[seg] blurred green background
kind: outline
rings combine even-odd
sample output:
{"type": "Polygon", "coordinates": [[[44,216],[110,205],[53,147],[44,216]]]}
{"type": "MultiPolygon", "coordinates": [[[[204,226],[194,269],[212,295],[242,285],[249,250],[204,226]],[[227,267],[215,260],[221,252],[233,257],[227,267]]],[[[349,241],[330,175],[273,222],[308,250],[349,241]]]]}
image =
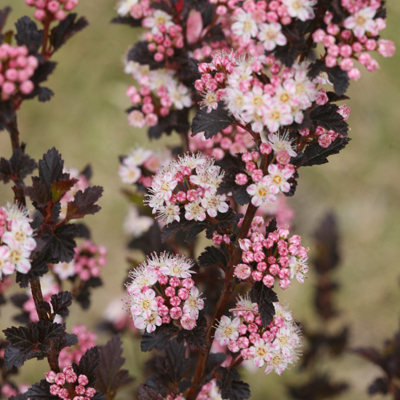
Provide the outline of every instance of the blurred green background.
{"type": "MultiPolygon", "coordinates": [[[[362,79],[351,86],[348,104],[352,110],[350,121],[352,140],[344,152],[332,157],[329,164],[302,169],[296,196],[288,203],[296,210],[295,233],[301,234],[312,255],[312,234],[324,214],[333,210],[338,216],[341,235],[342,264],[335,277],[343,284],[337,296],[337,301],[342,312],[336,323],[338,327],[348,323],[351,327],[351,346],[381,345],[383,340],[393,335],[399,324],[400,308],[400,186],[399,182],[400,162],[400,65],[397,55],[390,60],[377,56],[381,69],[372,74],[362,69],[362,79]]],[[[76,12],[89,18],[90,26],[67,43],[53,58],[60,63],[47,84],[56,94],[49,103],[25,102],[18,115],[21,139],[28,144],[27,151],[36,160],[53,145],[63,154],[66,166],[81,169],[89,162],[93,168],[92,184],[105,186],[104,196],[100,202],[103,210],[97,215],[86,218],[96,243],[106,245],[109,251],[108,264],[102,274],[105,284],[103,288],[93,291],[91,311],[85,313],[75,306],[67,325],[85,321],[92,328],[110,299],[121,293],[121,284],[127,269],[125,245],[128,239],[121,228],[127,211],[127,203],[121,192],[122,185],[118,176],[118,155],[124,154],[137,143],[158,147],[160,142],[148,142],[145,131],[128,127],[124,110],[130,105],[125,95],[126,87],[133,81],[123,73],[122,60],[124,52],[136,40],[139,30],[108,23],[116,14],[114,0],[81,0],[76,12]]],[[[350,353],[338,360],[319,366],[338,379],[342,378],[350,383],[351,390],[339,398],[354,400],[366,399],[366,386],[381,373],[378,369],[350,353]]],[[[294,312],[296,319],[312,327],[316,325],[311,303],[315,277],[312,272],[304,285],[294,283],[290,291],[278,292],[280,299],[285,300],[294,312]]],[[[275,375],[264,376],[262,372],[246,377],[252,388],[252,400],[286,399],[283,383],[296,381],[299,373],[293,368],[280,378],[275,375]]],[[[388,26],[383,37],[399,43],[400,1],[388,1],[388,26]]],[[[24,367],[19,381],[32,383],[42,378],[47,367],[45,362],[28,361],[24,367]]],[[[32,9],[24,5],[24,0],[0,0],[0,6],[12,5],[13,9],[7,28],[22,15],[32,16],[32,9]]],[[[125,354],[130,369],[135,373],[139,357],[138,343],[127,343],[125,354]]],[[[9,158],[11,148],[7,132],[1,132],[0,137],[0,156],[9,158]]],[[[1,330],[11,325],[12,305],[1,309],[1,330]]],[[[0,204],[12,199],[11,186],[0,187],[0,204]]],[[[102,345],[107,338],[100,334],[99,341],[102,345]]],[[[166,140],[171,143],[178,139],[173,137],[166,140]]],[[[19,291],[16,286],[9,291],[19,291]]]]}

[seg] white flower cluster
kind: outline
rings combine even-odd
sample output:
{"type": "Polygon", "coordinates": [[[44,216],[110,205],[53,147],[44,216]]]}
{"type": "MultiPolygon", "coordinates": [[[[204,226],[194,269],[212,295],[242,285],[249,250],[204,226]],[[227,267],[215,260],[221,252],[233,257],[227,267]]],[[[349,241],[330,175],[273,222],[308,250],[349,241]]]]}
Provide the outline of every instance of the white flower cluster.
{"type": "Polygon", "coordinates": [[[26,208],[15,204],[9,204],[5,207],[0,207],[0,280],[5,275],[11,275],[15,270],[24,274],[28,273],[31,268],[30,256],[32,252],[36,247],[36,242],[33,238],[33,230],[30,224],[32,220],[29,216],[26,208]]]}
{"type": "Polygon", "coordinates": [[[157,326],[170,323],[172,319],[185,330],[192,330],[196,325],[196,321],[199,316],[199,310],[204,309],[204,301],[200,297],[199,290],[194,286],[194,282],[191,278],[193,261],[180,256],[164,253],[158,255],[154,254],[130,274],[132,281],[126,288],[129,296],[128,303],[135,327],[139,329],[144,329],[148,332],[154,331],[157,326]]]}
{"type": "Polygon", "coordinates": [[[215,334],[215,338],[222,345],[227,345],[230,351],[234,353],[240,352],[244,360],[254,360],[256,367],[262,367],[266,365],[265,373],[268,374],[273,370],[280,375],[287,368],[289,364],[293,364],[298,358],[299,352],[298,350],[301,345],[300,336],[300,331],[293,319],[292,315],[285,307],[278,303],[273,303],[275,308],[275,314],[272,322],[265,328],[262,324],[257,304],[252,302],[247,298],[240,298],[236,305],[235,309],[232,310],[234,317],[230,318],[226,316],[222,316],[215,334]]]}
{"type": "Polygon", "coordinates": [[[186,220],[204,221],[208,215],[213,218],[216,217],[218,212],[223,213],[227,212],[229,207],[226,201],[226,195],[217,195],[217,190],[223,178],[223,172],[220,167],[216,166],[213,159],[201,154],[193,155],[188,154],[179,158],[160,170],[154,177],[150,190],[151,194],[147,196],[146,202],[153,209],[153,213],[157,213],[158,217],[168,224],[175,220],[180,221],[181,209],[184,209],[184,216],[186,220]]]}

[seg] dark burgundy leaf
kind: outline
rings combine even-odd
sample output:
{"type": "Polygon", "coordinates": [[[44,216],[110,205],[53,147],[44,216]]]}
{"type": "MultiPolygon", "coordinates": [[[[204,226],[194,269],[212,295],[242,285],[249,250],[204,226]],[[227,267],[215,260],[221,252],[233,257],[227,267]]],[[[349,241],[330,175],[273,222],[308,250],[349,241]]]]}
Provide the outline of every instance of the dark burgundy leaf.
{"type": "Polygon", "coordinates": [[[328,163],[328,157],[332,155],[337,154],[348,144],[351,139],[347,137],[343,138],[339,137],[333,141],[329,147],[325,148],[321,147],[318,142],[314,142],[307,147],[304,153],[305,156],[302,160],[300,165],[303,166],[321,165],[327,163],[328,163]]]}
{"type": "Polygon", "coordinates": [[[165,347],[166,352],[165,363],[165,368],[166,372],[169,377],[170,381],[175,384],[179,384],[188,371],[191,361],[185,357],[186,348],[183,344],[179,344],[177,340],[174,337],[165,347]]]}
{"type": "Polygon", "coordinates": [[[0,10],[0,32],[2,31],[4,27],[8,16],[11,11],[11,7],[8,7],[8,6],[0,10]]]}
{"type": "Polygon", "coordinates": [[[129,371],[120,369],[125,364],[125,360],[122,356],[122,342],[119,335],[114,335],[100,350],[100,365],[96,372],[96,389],[107,396],[113,396],[118,388],[127,384],[133,381],[133,378],[129,376],[129,371]]]}
{"type": "Polygon", "coordinates": [[[133,27],[140,27],[142,26],[141,21],[142,23],[141,19],[135,19],[129,15],[129,16],[122,17],[120,16],[113,18],[110,22],[113,24],[120,24],[127,25],[133,27]]]}
{"type": "Polygon", "coordinates": [[[316,78],[320,73],[326,70],[326,66],[324,61],[319,59],[309,65],[308,70],[307,76],[312,80],[316,78]]]}
{"type": "Polygon", "coordinates": [[[43,182],[49,191],[52,183],[64,178],[68,178],[63,172],[64,162],[61,157],[61,155],[54,147],[47,152],[47,153],[43,155],[43,159],[39,161],[39,177],[43,182]]]}
{"type": "Polygon", "coordinates": [[[349,82],[349,78],[347,72],[342,70],[339,66],[335,66],[335,67],[327,69],[329,81],[333,84],[335,92],[338,96],[342,96],[347,90],[350,84],[349,82]]]}
{"type": "Polygon", "coordinates": [[[207,321],[205,317],[200,317],[197,321],[196,327],[191,330],[187,330],[183,329],[178,333],[177,338],[177,343],[181,343],[184,341],[190,345],[200,350],[204,350],[206,343],[206,333],[207,321]]]}
{"type": "Polygon", "coordinates": [[[145,255],[149,255],[153,252],[161,252],[169,249],[169,246],[161,241],[161,230],[159,225],[157,221],[154,222],[150,229],[139,238],[135,238],[129,242],[128,247],[130,249],[137,249],[142,251],[145,255]]]}
{"type": "Polygon", "coordinates": [[[80,172],[80,175],[84,175],[88,182],[91,178],[93,173],[92,170],[92,168],[90,164],[87,164],[84,169],[80,172]]]}
{"type": "Polygon", "coordinates": [[[68,316],[69,312],[68,307],[71,306],[73,298],[72,293],[71,293],[67,291],[63,291],[53,295],[51,297],[51,302],[53,309],[54,314],[57,314],[64,318],[68,316]]]}
{"type": "Polygon", "coordinates": [[[57,201],[61,199],[78,181],[77,179],[72,179],[66,178],[68,179],[61,179],[57,181],[52,182],[50,186],[51,198],[53,200],[57,201]]]}
{"type": "Polygon", "coordinates": [[[141,384],[139,388],[139,392],[138,399],[141,400],[163,400],[163,397],[152,389],[147,386],[145,386],[141,384]]]}
{"type": "Polygon", "coordinates": [[[202,75],[201,74],[198,70],[198,61],[192,58],[189,58],[189,60],[188,64],[190,69],[193,73],[196,79],[200,79],[202,75]]]}
{"type": "Polygon", "coordinates": [[[213,265],[222,263],[224,267],[225,266],[227,262],[226,258],[223,252],[219,249],[213,246],[208,246],[203,253],[201,253],[198,259],[198,265],[207,268],[213,265]]]}
{"type": "Polygon", "coordinates": [[[295,193],[297,186],[298,183],[297,180],[299,176],[298,171],[296,170],[293,176],[287,181],[291,186],[289,192],[284,192],[283,194],[288,197],[292,197],[295,193]]]}
{"type": "Polygon", "coordinates": [[[75,252],[76,243],[74,239],[77,236],[78,230],[76,226],[72,224],[65,224],[67,225],[62,225],[55,229],[53,233],[47,231],[43,237],[47,241],[46,248],[50,250],[52,257],[60,262],[70,262],[74,258],[75,252]]]}
{"type": "Polygon", "coordinates": [[[252,301],[257,303],[259,310],[262,323],[264,327],[268,326],[273,319],[275,312],[274,302],[278,302],[278,298],[275,292],[270,288],[264,285],[263,282],[256,282],[251,289],[249,294],[252,301]]]}
{"type": "Polygon", "coordinates": [[[103,189],[101,186],[92,186],[87,188],[83,191],[79,190],[75,195],[74,200],[68,204],[67,209],[67,220],[83,218],[85,215],[97,213],[101,208],[101,207],[94,203],[96,203],[102,195],[103,189]]]}
{"type": "Polygon", "coordinates": [[[29,157],[29,155],[25,154],[21,148],[13,149],[13,154],[9,161],[3,158],[0,159],[0,181],[2,180],[7,183],[11,180],[15,182],[19,180],[23,180],[27,175],[32,173],[37,167],[37,165],[35,161],[29,157]]]}
{"type": "Polygon", "coordinates": [[[50,100],[54,95],[54,92],[50,89],[46,87],[39,87],[38,90],[38,100],[41,102],[46,102],[50,100]]]}
{"type": "Polygon", "coordinates": [[[154,60],[154,52],[150,52],[148,49],[148,42],[144,41],[139,41],[128,51],[127,58],[128,61],[133,61],[137,62],[142,65],[148,65],[151,70],[162,68],[164,67],[164,62],[158,62],[154,60]]]}
{"type": "Polygon", "coordinates": [[[80,360],[78,369],[80,374],[86,375],[89,381],[88,385],[93,387],[96,380],[96,372],[100,364],[100,354],[99,350],[97,346],[96,346],[87,350],[80,360]]]}
{"type": "Polygon", "coordinates": [[[193,119],[191,128],[192,130],[192,137],[198,133],[204,132],[206,138],[209,139],[216,135],[217,133],[231,125],[234,121],[234,118],[228,114],[228,111],[224,109],[224,102],[220,101],[216,110],[211,110],[211,112],[207,112],[207,108],[204,108],[198,111],[196,115],[193,119]]]}
{"type": "Polygon", "coordinates": [[[38,29],[36,23],[26,16],[24,16],[17,21],[15,25],[16,27],[17,33],[15,36],[18,45],[21,46],[25,45],[28,49],[30,54],[36,54],[41,46],[43,39],[43,31],[38,29]]]}
{"type": "Polygon", "coordinates": [[[58,24],[52,31],[52,40],[51,42],[56,52],[69,38],[85,28],[89,24],[85,17],[81,17],[76,21],[77,13],[72,13],[67,15],[67,17],[58,24]]]}
{"type": "Polygon", "coordinates": [[[373,383],[369,385],[368,390],[368,394],[370,395],[381,394],[385,395],[388,394],[389,388],[389,383],[388,379],[380,377],[380,378],[375,379],[373,383]]]}
{"type": "Polygon", "coordinates": [[[43,181],[36,177],[32,177],[32,186],[25,188],[24,194],[30,198],[35,208],[38,209],[42,208],[46,206],[49,199],[49,193],[47,188],[43,181]]]}
{"type": "Polygon", "coordinates": [[[173,335],[177,334],[178,328],[171,323],[167,325],[163,325],[157,328],[154,332],[150,333],[146,332],[142,335],[141,348],[141,352],[146,352],[151,350],[155,348],[158,351],[164,349],[166,345],[173,335]]]}
{"type": "Polygon", "coordinates": [[[50,382],[49,384],[46,380],[42,380],[39,382],[34,384],[26,393],[29,399],[36,400],[55,400],[60,398],[58,396],[54,396],[50,394],[50,382]]]}
{"type": "Polygon", "coordinates": [[[238,372],[234,369],[229,370],[222,367],[217,367],[217,373],[219,377],[217,380],[217,385],[220,390],[222,398],[228,400],[241,400],[246,399],[250,397],[250,389],[248,384],[244,382],[239,380],[240,376],[238,372]]]}
{"type": "Polygon", "coordinates": [[[338,106],[334,104],[329,103],[322,106],[318,106],[313,109],[310,114],[311,119],[315,127],[320,126],[328,130],[332,130],[337,133],[341,135],[346,136],[348,132],[348,124],[344,120],[342,116],[337,112],[339,110],[338,106]]]}
{"type": "Polygon", "coordinates": [[[268,235],[270,233],[274,232],[278,229],[277,224],[276,218],[273,218],[268,224],[266,227],[266,235],[268,235]]]}

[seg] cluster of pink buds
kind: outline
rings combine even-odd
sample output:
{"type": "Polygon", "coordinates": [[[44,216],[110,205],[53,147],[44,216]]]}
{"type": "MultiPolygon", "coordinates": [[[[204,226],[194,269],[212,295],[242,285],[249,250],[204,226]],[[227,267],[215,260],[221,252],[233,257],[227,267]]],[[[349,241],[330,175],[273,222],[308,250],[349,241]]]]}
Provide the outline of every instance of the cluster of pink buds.
{"type": "Polygon", "coordinates": [[[163,324],[169,324],[172,320],[179,326],[187,330],[192,330],[196,325],[200,310],[204,309],[204,301],[200,296],[199,290],[194,286],[194,282],[191,278],[193,261],[181,256],[164,253],[158,255],[154,254],[129,274],[133,281],[127,285],[128,299],[128,305],[136,328],[152,332],[159,326],[163,324]]]}
{"type": "Polygon", "coordinates": [[[103,246],[99,246],[89,240],[85,240],[83,243],[75,248],[75,253],[74,260],[68,263],[64,262],[52,265],[52,271],[57,275],[59,279],[64,280],[70,277],[77,275],[79,276],[81,280],[86,281],[93,277],[99,277],[101,269],[106,263],[107,249],[103,246]]]}
{"type": "Polygon", "coordinates": [[[167,57],[172,57],[174,54],[174,49],[181,49],[184,44],[184,39],[182,33],[182,28],[180,25],[176,25],[172,20],[172,16],[161,10],[154,10],[151,16],[144,18],[142,22],[143,27],[152,30],[144,35],[145,40],[149,42],[148,47],[149,51],[154,52],[154,60],[158,62],[162,61],[167,57]]]}
{"type": "Polygon", "coordinates": [[[117,13],[121,16],[125,16],[129,14],[132,18],[139,19],[144,17],[151,16],[154,11],[153,9],[150,9],[150,0],[120,0],[117,4],[117,13]]]}
{"type": "Polygon", "coordinates": [[[342,70],[347,72],[348,77],[353,80],[358,80],[361,75],[360,70],[355,67],[355,61],[359,61],[367,70],[371,72],[379,68],[379,63],[368,53],[375,50],[384,57],[393,57],[395,50],[394,42],[383,39],[378,39],[379,32],[386,28],[386,23],[384,19],[379,17],[378,11],[383,2],[380,0],[370,0],[362,1],[342,0],[341,5],[350,14],[342,23],[338,24],[333,21],[333,14],[327,11],[324,17],[325,29],[321,28],[315,31],[312,36],[315,43],[322,43],[326,52],[325,62],[326,66],[330,68],[338,65],[342,70]]]}
{"type": "Polygon", "coordinates": [[[130,86],[126,92],[131,101],[133,108],[128,117],[128,121],[131,126],[141,128],[145,126],[151,127],[157,124],[159,117],[165,117],[174,109],[179,110],[191,107],[192,103],[191,94],[188,87],[179,82],[174,75],[173,71],[169,71],[165,69],[149,70],[145,67],[135,62],[126,62],[125,72],[131,74],[139,84],[140,88],[138,89],[134,86],[130,86]]]}
{"type": "Polygon", "coordinates": [[[32,252],[36,247],[36,242],[33,237],[33,230],[30,224],[32,220],[28,215],[28,211],[25,207],[14,204],[9,204],[5,207],[0,207],[0,280],[5,275],[9,275],[16,271],[25,274],[31,269],[30,257],[32,252]]]}
{"type": "Polygon", "coordinates": [[[239,153],[247,152],[250,148],[254,147],[254,141],[249,133],[240,127],[234,126],[231,125],[220,132],[209,140],[205,138],[204,133],[200,133],[189,137],[189,150],[193,153],[200,151],[215,158],[217,161],[222,159],[228,153],[234,156],[239,153]]]}
{"type": "Polygon", "coordinates": [[[79,0],[25,0],[25,3],[29,6],[35,7],[34,17],[39,20],[45,22],[50,22],[56,20],[61,21],[66,18],[66,12],[71,11],[79,4],[79,0]]]}
{"type": "Polygon", "coordinates": [[[35,70],[38,66],[38,59],[34,56],[28,54],[28,49],[24,46],[12,46],[6,43],[0,44],[0,84],[1,100],[8,100],[13,95],[20,93],[24,95],[30,94],[34,88],[34,84],[30,79],[34,74],[35,70]]]}
{"type": "Polygon", "coordinates": [[[65,400],[69,399],[74,400],[88,400],[95,396],[96,390],[92,387],[88,386],[89,381],[86,375],[80,374],[78,377],[72,366],[68,366],[63,369],[63,372],[57,373],[51,370],[46,373],[45,376],[46,381],[51,384],[50,389],[51,394],[65,400]]]}
{"type": "Polygon", "coordinates": [[[89,240],[85,240],[81,245],[75,248],[74,267],[74,271],[80,278],[80,279],[85,281],[93,277],[98,277],[100,274],[100,269],[106,264],[106,260],[107,250],[104,246],[99,246],[89,240]]]}
{"type": "Polygon", "coordinates": [[[196,399],[197,400],[211,400],[222,399],[220,392],[215,379],[214,379],[202,386],[201,390],[198,395],[196,399]]]}
{"type": "Polygon", "coordinates": [[[216,217],[218,212],[225,213],[228,211],[229,207],[226,201],[226,196],[217,194],[217,190],[223,178],[223,172],[220,167],[214,165],[214,160],[199,153],[196,155],[187,154],[178,158],[165,167],[159,170],[153,178],[152,184],[149,190],[151,194],[147,196],[146,203],[153,209],[153,213],[157,213],[158,217],[168,224],[175,220],[180,222],[181,212],[182,208],[184,211],[185,220],[204,221],[208,216],[212,218],[216,217]]]}
{"type": "Polygon", "coordinates": [[[265,236],[256,229],[253,226],[249,233],[249,238],[239,240],[239,245],[243,252],[242,257],[242,263],[235,266],[235,276],[243,281],[263,281],[264,285],[270,288],[274,285],[275,279],[279,279],[279,284],[282,289],[289,288],[291,281],[295,276],[299,282],[303,283],[308,271],[308,250],[301,245],[301,236],[295,235],[289,238],[289,230],[280,228],[265,236]]]}
{"type": "Polygon", "coordinates": [[[72,347],[67,347],[63,349],[60,353],[59,358],[59,367],[63,368],[74,363],[79,364],[81,357],[85,354],[87,350],[95,346],[96,346],[97,336],[94,332],[88,330],[87,325],[79,324],[72,327],[72,333],[76,335],[78,339],[78,343],[72,347]]]}
{"type": "Polygon", "coordinates": [[[260,152],[264,155],[269,155],[273,150],[276,163],[271,163],[268,167],[268,172],[266,176],[258,165],[261,160],[260,153],[254,150],[243,154],[242,159],[245,163],[245,169],[246,173],[240,173],[236,175],[235,180],[238,185],[246,185],[250,182],[253,182],[246,189],[247,193],[251,196],[251,201],[254,206],[258,207],[265,203],[274,203],[276,200],[276,195],[280,193],[288,193],[291,189],[291,185],[289,181],[293,176],[295,172],[295,167],[289,163],[291,157],[295,156],[296,152],[292,148],[290,140],[287,140],[286,135],[280,136],[273,134],[269,134],[269,142],[260,144],[260,152]]]}
{"type": "Polygon", "coordinates": [[[240,298],[234,309],[230,310],[233,314],[233,319],[223,315],[215,332],[215,338],[222,345],[227,345],[229,350],[234,353],[240,353],[244,360],[254,360],[254,364],[259,368],[266,365],[265,373],[267,374],[274,370],[279,375],[287,368],[289,364],[293,364],[298,358],[299,348],[301,347],[300,332],[299,328],[293,320],[292,314],[283,306],[278,303],[274,303],[275,313],[274,317],[271,323],[265,328],[262,323],[257,304],[252,302],[247,298],[240,298]]]}
{"type": "Polygon", "coordinates": [[[136,183],[148,187],[152,184],[152,177],[162,165],[166,164],[172,160],[171,152],[168,150],[162,152],[160,151],[157,152],[149,149],[138,147],[138,148],[131,150],[126,157],[122,157],[118,173],[123,183],[132,184],[136,183]]]}
{"type": "Polygon", "coordinates": [[[203,77],[195,81],[195,88],[202,93],[203,98],[200,105],[210,111],[218,108],[218,102],[223,101],[231,114],[239,121],[245,124],[251,124],[252,131],[261,132],[266,128],[271,132],[276,132],[280,128],[296,123],[302,123],[304,116],[303,111],[315,105],[322,105],[328,103],[328,98],[324,89],[317,89],[318,83],[327,83],[320,77],[310,80],[307,75],[309,63],[294,63],[293,68],[286,68],[271,55],[267,57],[263,56],[256,57],[240,56],[234,53],[216,52],[213,57],[211,63],[200,63],[198,68],[203,77]],[[255,74],[265,73],[270,72],[269,83],[263,83],[255,74]]]}

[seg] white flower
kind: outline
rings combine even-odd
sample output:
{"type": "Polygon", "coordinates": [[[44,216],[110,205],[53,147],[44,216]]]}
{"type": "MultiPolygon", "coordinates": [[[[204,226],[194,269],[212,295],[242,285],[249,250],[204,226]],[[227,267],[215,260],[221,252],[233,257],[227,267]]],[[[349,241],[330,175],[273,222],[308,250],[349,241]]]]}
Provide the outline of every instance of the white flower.
{"type": "Polygon", "coordinates": [[[194,201],[189,203],[185,205],[185,216],[186,220],[190,221],[191,220],[200,221],[204,221],[206,218],[206,210],[200,205],[200,201],[198,200],[199,201],[194,201]]]}
{"type": "Polygon", "coordinates": [[[138,212],[138,208],[132,205],[129,209],[128,214],[125,219],[124,224],[124,229],[126,233],[133,235],[134,238],[137,238],[141,236],[150,229],[154,222],[153,218],[146,216],[140,216],[138,212]]]}
{"type": "Polygon", "coordinates": [[[122,0],[117,3],[117,12],[120,16],[124,16],[128,14],[133,6],[138,3],[138,0],[122,0]]]}
{"type": "Polygon", "coordinates": [[[286,181],[292,177],[292,173],[291,170],[283,168],[279,168],[276,164],[270,164],[268,168],[269,175],[272,181],[271,183],[271,187],[273,187],[282,192],[286,193],[290,191],[290,184],[286,181]]]}
{"type": "Polygon", "coordinates": [[[134,127],[142,128],[144,127],[146,123],[144,114],[140,111],[138,110],[134,110],[130,112],[128,116],[128,124],[134,127]]]}
{"type": "Polygon", "coordinates": [[[281,25],[276,22],[269,23],[271,24],[264,23],[259,26],[260,31],[258,35],[258,39],[263,42],[264,48],[268,51],[274,50],[277,45],[282,46],[286,45],[287,41],[286,37],[281,31],[281,25]]]}
{"type": "Polygon", "coordinates": [[[74,262],[68,262],[70,263],[64,262],[59,262],[61,263],[54,264],[52,268],[52,271],[60,278],[58,279],[64,280],[71,276],[75,275],[75,266],[74,262]]]}
{"type": "Polygon", "coordinates": [[[143,265],[132,271],[130,275],[133,279],[132,283],[126,287],[129,294],[134,295],[139,294],[144,287],[149,287],[153,285],[157,282],[157,276],[153,270],[147,267],[147,265],[143,265]]]}
{"type": "Polygon", "coordinates": [[[247,187],[246,191],[252,197],[251,201],[254,206],[258,207],[264,202],[276,202],[276,195],[278,191],[276,189],[272,184],[272,180],[270,176],[266,175],[258,182],[247,187]]]}
{"type": "Polygon", "coordinates": [[[370,7],[366,7],[357,12],[353,15],[347,18],[346,19],[343,24],[346,29],[353,30],[354,34],[357,38],[361,38],[366,32],[371,32],[376,28],[376,23],[373,19],[376,13],[376,9],[370,7]]]}
{"type": "Polygon", "coordinates": [[[204,307],[204,300],[200,298],[200,294],[199,290],[195,287],[192,287],[190,291],[190,295],[186,301],[185,302],[183,308],[183,313],[191,315],[197,319],[199,314],[199,310],[202,310],[204,307]]]}
{"type": "Polygon", "coordinates": [[[254,362],[257,367],[262,367],[264,364],[266,360],[267,356],[269,352],[269,346],[265,343],[263,339],[257,339],[252,347],[250,347],[250,351],[253,353],[254,357],[254,362]]]}
{"type": "Polygon", "coordinates": [[[167,265],[169,269],[169,273],[167,275],[173,276],[184,279],[186,278],[190,278],[190,276],[194,272],[190,270],[193,265],[192,261],[190,261],[184,257],[176,257],[178,256],[167,259],[167,265]]]}
{"type": "Polygon", "coordinates": [[[236,20],[231,27],[232,31],[235,35],[239,36],[243,43],[248,43],[252,37],[256,37],[258,32],[257,24],[252,15],[247,13],[242,9],[239,8],[235,13],[234,19],[236,20]]]}
{"type": "Polygon", "coordinates": [[[136,296],[132,297],[133,301],[130,310],[134,319],[136,315],[137,316],[143,316],[144,319],[148,319],[153,311],[157,309],[157,303],[155,299],[155,291],[151,289],[148,289],[141,293],[136,296]]]}
{"type": "Polygon", "coordinates": [[[225,201],[227,196],[223,195],[213,195],[206,192],[206,193],[205,197],[201,200],[201,204],[207,212],[209,216],[215,218],[217,215],[217,210],[221,213],[225,213],[228,211],[229,207],[227,203],[225,201]]]}
{"type": "Polygon", "coordinates": [[[158,311],[152,311],[147,318],[140,316],[136,318],[134,318],[134,324],[136,328],[141,329],[145,329],[149,333],[153,332],[156,328],[156,327],[161,325],[162,323],[162,319],[157,312],[158,311]]]}
{"type": "Polygon", "coordinates": [[[3,276],[12,274],[15,270],[14,266],[9,260],[10,251],[8,247],[6,246],[0,246],[0,279],[3,279],[3,276]]]}
{"type": "Polygon", "coordinates": [[[297,154],[292,147],[291,141],[286,138],[289,137],[285,134],[281,136],[276,134],[269,134],[268,136],[268,140],[271,145],[271,146],[276,153],[282,150],[286,150],[288,152],[291,157],[295,157],[297,154]]]}
{"type": "Polygon", "coordinates": [[[165,12],[161,10],[155,10],[152,16],[150,17],[145,18],[142,22],[142,27],[150,29],[153,34],[159,33],[163,33],[159,31],[159,24],[163,24],[166,28],[167,32],[170,27],[174,25],[171,15],[170,15],[165,12]]]}
{"type": "Polygon", "coordinates": [[[192,101],[189,90],[185,85],[181,84],[177,85],[175,81],[171,82],[169,82],[166,87],[167,87],[169,94],[174,105],[177,109],[190,108],[192,104],[192,101]]]}
{"type": "Polygon", "coordinates": [[[294,18],[298,18],[302,21],[307,21],[305,20],[313,19],[315,16],[314,12],[313,7],[317,2],[317,0],[281,0],[282,2],[287,8],[289,15],[294,18]]]}
{"type": "Polygon", "coordinates": [[[292,257],[291,256],[289,265],[290,269],[291,278],[292,280],[295,275],[297,277],[296,278],[300,283],[304,283],[304,279],[308,270],[307,258],[304,258],[292,257]]]}
{"type": "Polygon", "coordinates": [[[118,173],[123,183],[132,184],[136,183],[142,175],[141,170],[141,169],[134,165],[127,165],[124,163],[120,165],[118,173]]]}
{"type": "Polygon", "coordinates": [[[158,218],[165,223],[168,224],[174,221],[175,219],[178,223],[180,220],[180,209],[177,205],[172,203],[166,202],[166,206],[160,206],[158,209],[158,218]]]}
{"type": "Polygon", "coordinates": [[[237,317],[232,320],[226,316],[222,316],[215,333],[215,339],[220,342],[221,347],[228,344],[230,340],[237,340],[239,336],[239,333],[237,329],[240,323],[240,318],[237,317]]]}
{"type": "Polygon", "coordinates": [[[266,105],[266,111],[264,114],[263,122],[270,132],[276,132],[280,126],[284,126],[292,124],[293,120],[293,116],[291,113],[291,108],[289,105],[280,103],[277,99],[273,99],[266,105]]]}

